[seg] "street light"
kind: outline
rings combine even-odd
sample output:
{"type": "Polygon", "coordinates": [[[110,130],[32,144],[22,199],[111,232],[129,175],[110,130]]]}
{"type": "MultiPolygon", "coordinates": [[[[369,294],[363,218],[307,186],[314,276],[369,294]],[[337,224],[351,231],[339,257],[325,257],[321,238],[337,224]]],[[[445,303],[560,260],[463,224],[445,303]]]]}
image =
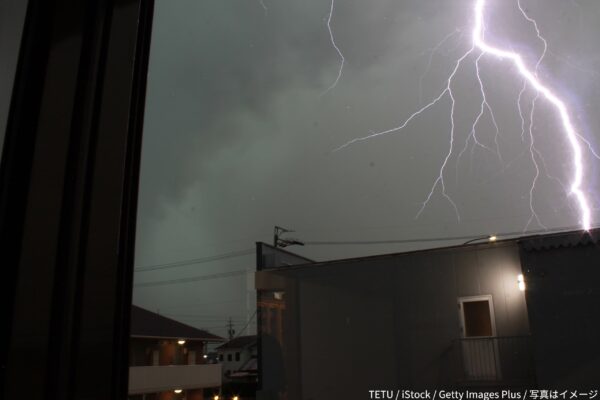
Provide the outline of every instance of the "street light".
{"type": "Polygon", "coordinates": [[[463,243],[463,245],[465,245],[478,241],[482,240],[486,240],[491,243],[491,242],[495,242],[497,240],[497,236],[495,235],[489,235],[487,236],[483,236],[474,238],[463,243]]]}
{"type": "Polygon", "coordinates": [[[520,291],[525,291],[526,287],[525,285],[524,276],[523,274],[519,274],[517,278],[518,286],[520,291]]]}

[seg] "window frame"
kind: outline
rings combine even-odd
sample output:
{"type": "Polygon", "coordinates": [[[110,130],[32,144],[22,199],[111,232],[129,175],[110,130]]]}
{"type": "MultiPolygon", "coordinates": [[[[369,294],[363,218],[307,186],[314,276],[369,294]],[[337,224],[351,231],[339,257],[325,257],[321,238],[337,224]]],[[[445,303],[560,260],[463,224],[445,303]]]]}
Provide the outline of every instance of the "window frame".
{"type": "Polygon", "coordinates": [[[4,323],[0,329],[0,393],[6,398],[21,397],[26,387],[28,399],[56,398],[117,399],[127,397],[128,373],[129,317],[131,302],[135,226],[143,115],[154,0],[102,0],[91,2],[29,0],[0,166],[0,250],[3,255],[4,273],[0,314],[4,323]]]}

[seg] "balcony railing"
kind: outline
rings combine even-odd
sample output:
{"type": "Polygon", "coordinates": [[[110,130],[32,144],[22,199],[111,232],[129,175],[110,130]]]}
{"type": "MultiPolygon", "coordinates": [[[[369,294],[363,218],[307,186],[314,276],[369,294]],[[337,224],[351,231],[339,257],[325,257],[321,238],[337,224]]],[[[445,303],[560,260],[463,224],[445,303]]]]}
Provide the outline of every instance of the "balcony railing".
{"type": "Polygon", "coordinates": [[[511,336],[509,337],[487,337],[465,338],[456,340],[453,346],[460,360],[462,373],[460,382],[469,383],[532,384],[535,380],[535,375],[530,336],[511,336]]]}
{"type": "Polygon", "coordinates": [[[181,365],[159,366],[138,366],[129,368],[129,394],[153,393],[178,389],[196,389],[216,387],[221,386],[221,364],[203,364],[201,365],[181,365]]]}

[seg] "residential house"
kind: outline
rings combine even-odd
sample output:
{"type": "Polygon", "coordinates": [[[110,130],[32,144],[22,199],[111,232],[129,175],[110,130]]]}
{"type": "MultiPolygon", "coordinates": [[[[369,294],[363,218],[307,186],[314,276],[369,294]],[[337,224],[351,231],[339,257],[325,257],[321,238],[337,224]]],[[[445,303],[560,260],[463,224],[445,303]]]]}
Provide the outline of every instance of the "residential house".
{"type": "Polygon", "coordinates": [[[257,335],[248,335],[234,338],[215,349],[219,356],[219,361],[222,365],[223,381],[226,382],[231,380],[231,375],[253,360],[257,358],[257,335]]]}
{"type": "Polygon", "coordinates": [[[207,344],[224,342],[223,338],[133,305],[131,315],[130,365],[129,380],[129,399],[144,400],[200,400],[213,393],[219,393],[221,384],[221,365],[207,363],[207,344]]]}

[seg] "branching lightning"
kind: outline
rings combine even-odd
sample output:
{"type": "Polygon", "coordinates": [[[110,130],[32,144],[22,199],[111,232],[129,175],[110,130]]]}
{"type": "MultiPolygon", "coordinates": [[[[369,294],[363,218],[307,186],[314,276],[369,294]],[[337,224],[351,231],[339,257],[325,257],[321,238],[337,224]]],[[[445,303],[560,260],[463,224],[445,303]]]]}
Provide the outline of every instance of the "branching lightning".
{"type": "Polygon", "coordinates": [[[446,35],[443,39],[432,48],[427,50],[426,53],[429,53],[428,61],[425,69],[419,80],[419,104],[422,104],[423,98],[423,82],[425,78],[429,72],[433,59],[435,55],[444,44],[456,35],[460,33],[460,36],[462,36],[461,29],[455,29],[455,30],[446,35]]]}
{"type": "Polygon", "coordinates": [[[337,86],[338,83],[342,75],[343,70],[345,62],[345,58],[339,47],[337,46],[331,25],[334,9],[334,4],[335,0],[331,0],[330,12],[327,21],[327,26],[330,37],[330,40],[332,45],[336,51],[340,59],[340,63],[337,75],[334,81],[321,95],[324,95],[337,86]]]}
{"type": "MultiPolygon", "coordinates": [[[[488,42],[485,37],[485,12],[487,0],[474,0],[472,39],[471,47],[456,61],[443,89],[435,98],[412,114],[402,123],[396,127],[353,139],[333,150],[339,151],[349,146],[381,136],[399,132],[416,118],[433,107],[444,98],[449,98],[451,106],[450,111],[449,149],[441,164],[438,175],[416,216],[418,218],[427,206],[438,187],[443,197],[451,204],[460,221],[458,207],[447,192],[445,182],[445,170],[455,150],[456,131],[455,124],[455,111],[456,101],[453,91],[453,81],[462,63],[475,52],[475,64],[476,78],[479,84],[481,99],[480,111],[475,118],[463,149],[458,153],[457,164],[472,140],[473,145],[494,153],[502,162],[502,156],[499,144],[500,129],[486,95],[483,81],[480,74],[480,60],[485,56],[492,56],[492,59],[500,62],[509,61],[523,80],[523,86],[518,96],[517,107],[521,122],[521,138],[529,141],[529,151],[535,172],[529,193],[529,205],[531,214],[525,229],[534,221],[542,227],[546,228],[534,210],[534,194],[540,174],[540,160],[544,171],[547,171],[544,159],[535,145],[536,141],[533,133],[534,117],[537,100],[544,100],[554,112],[560,124],[560,130],[568,141],[571,154],[572,170],[568,193],[574,197],[577,207],[581,226],[585,231],[591,228],[591,211],[582,186],[584,182],[583,143],[594,157],[600,159],[598,153],[592,148],[591,143],[578,133],[571,120],[571,116],[565,103],[544,83],[538,78],[538,70],[548,50],[548,44],[542,35],[536,21],[529,16],[521,4],[521,0],[516,1],[522,15],[533,27],[539,40],[543,45],[543,50],[533,69],[529,69],[519,53],[496,47],[488,42]],[[496,130],[494,150],[477,139],[477,126],[487,113],[496,130]],[[522,102],[524,94],[529,87],[536,93],[529,108],[529,116],[525,117],[522,102]]],[[[344,59],[336,45],[331,30],[330,23],[333,6],[332,0],[328,24],[332,43],[342,58],[342,62],[337,79],[327,91],[336,86],[341,74],[344,59]]],[[[433,50],[431,54],[453,35],[449,34],[433,50]]],[[[431,56],[425,73],[428,71],[431,56]]]]}

